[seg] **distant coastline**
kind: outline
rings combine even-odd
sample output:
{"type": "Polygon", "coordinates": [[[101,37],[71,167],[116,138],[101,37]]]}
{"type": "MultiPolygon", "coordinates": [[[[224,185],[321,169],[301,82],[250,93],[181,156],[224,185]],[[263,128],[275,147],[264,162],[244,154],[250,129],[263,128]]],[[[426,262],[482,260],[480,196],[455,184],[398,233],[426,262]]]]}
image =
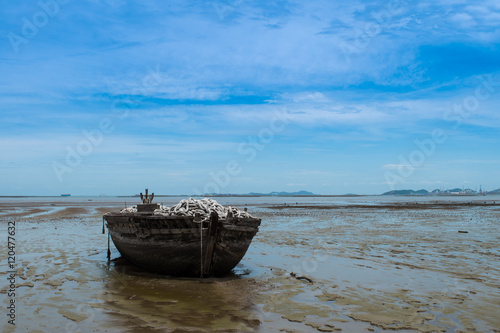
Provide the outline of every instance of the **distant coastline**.
{"type": "Polygon", "coordinates": [[[479,191],[470,189],[460,188],[453,188],[455,189],[442,190],[436,189],[430,192],[424,189],[416,190],[404,189],[406,190],[395,190],[383,193],[382,195],[401,195],[424,196],[441,196],[452,195],[450,196],[463,195],[475,196],[480,195],[496,195],[500,194],[500,188],[493,191],[483,191],[481,188],[479,191]]]}
{"type": "MultiPolygon", "coordinates": [[[[444,190],[438,190],[428,191],[424,189],[416,190],[407,189],[401,190],[395,190],[379,194],[356,194],[352,193],[342,194],[316,194],[308,191],[288,192],[280,192],[258,193],[254,192],[238,194],[232,193],[216,193],[194,194],[155,194],[155,197],[351,197],[374,196],[477,196],[500,195],[500,188],[492,191],[476,191],[471,189],[455,188],[454,189],[444,190]]],[[[71,195],[72,198],[85,197],[104,197],[133,198],[140,196],[138,194],[128,195],[71,195]]],[[[43,197],[61,197],[61,195],[0,195],[0,198],[14,198],[43,197]]]]}

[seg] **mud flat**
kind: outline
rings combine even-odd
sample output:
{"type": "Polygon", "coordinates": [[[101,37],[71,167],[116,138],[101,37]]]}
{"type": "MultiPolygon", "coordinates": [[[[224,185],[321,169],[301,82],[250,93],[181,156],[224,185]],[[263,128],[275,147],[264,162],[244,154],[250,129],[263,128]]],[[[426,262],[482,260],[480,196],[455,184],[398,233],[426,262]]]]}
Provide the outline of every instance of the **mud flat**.
{"type": "MultiPolygon", "coordinates": [[[[0,203],[0,221],[3,231],[9,221],[16,220],[17,317],[15,329],[2,318],[2,331],[11,332],[346,332],[499,332],[500,322],[500,207],[495,203],[420,203],[406,204],[399,202],[309,205],[305,203],[265,205],[266,198],[248,210],[263,220],[261,229],[235,274],[222,279],[175,279],[143,272],[121,260],[116,249],[112,248],[112,262],[106,260],[107,236],[102,234],[102,212],[120,207],[121,203],[78,202],[0,203]]],[[[6,278],[0,284],[2,295],[7,294],[6,278]]],[[[7,252],[1,251],[0,260],[6,267],[7,252]]]]}

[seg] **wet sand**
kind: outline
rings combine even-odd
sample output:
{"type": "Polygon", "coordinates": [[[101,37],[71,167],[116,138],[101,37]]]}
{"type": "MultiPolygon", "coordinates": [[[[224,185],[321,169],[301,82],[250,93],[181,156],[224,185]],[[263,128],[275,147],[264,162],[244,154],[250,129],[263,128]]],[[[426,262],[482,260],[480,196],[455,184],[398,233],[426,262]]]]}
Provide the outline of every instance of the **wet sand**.
{"type": "MultiPolygon", "coordinates": [[[[245,257],[232,275],[221,279],[187,279],[171,278],[143,272],[120,259],[117,251],[112,246],[112,262],[106,260],[107,236],[102,234],[102,212],[123,208],[123,203],[76,202],[0,203],[0,221],[6,243],[6,226],[8,221],[16,220],[17,283],[15,331],[2,314],[2,330],[6,332],[322,332],[500,332],[500,249],[500,207],[497,202],[483,200],[470,203],[422,202],[372,203],[349,205],[265,204],[249,207],[250,212],[264,221],[245,257]]],[[[7,281],[2,277],[0,285],[2,295],[6,295],[7,281]]],[[[3,250],[0,257],[4,269],[7,265],[7,253],[3,250]]]]}

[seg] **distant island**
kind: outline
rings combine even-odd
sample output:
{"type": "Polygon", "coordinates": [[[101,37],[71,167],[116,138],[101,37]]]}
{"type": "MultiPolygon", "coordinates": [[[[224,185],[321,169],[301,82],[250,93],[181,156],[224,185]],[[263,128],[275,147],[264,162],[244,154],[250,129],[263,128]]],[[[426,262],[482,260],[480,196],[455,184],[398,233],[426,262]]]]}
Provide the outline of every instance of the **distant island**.
{"type": "Polygon", "coordinates": [[[261,193],[257,193],[253,192],[249,193],[249,195],[268,196],[315,196],[315,194],[311,192],[302,190],[303,191],[293,192],[279,192],[261,193]]]}
{"type": "Polygon", "coordinates": [[[281,191],[283,192],[279,192],[261,193],[252,192],[245,194],[230,194],[210,193],[206,193],[203,195],[208,196],[315,196],[317,195],[313,193],[308,191],[288,192],[281,191]]]}
{"type": "Polygon", "coordinates": [[[458,188],[444,190],[436,189],[430,192],[424,189],[416,190],[404,189],[406,190],[395,190],[383,193],[382,195],[489,195],[500,194],[500,189],[492,191],[486,191],[480,190],[478,191],[470,189],[458,188]]]}

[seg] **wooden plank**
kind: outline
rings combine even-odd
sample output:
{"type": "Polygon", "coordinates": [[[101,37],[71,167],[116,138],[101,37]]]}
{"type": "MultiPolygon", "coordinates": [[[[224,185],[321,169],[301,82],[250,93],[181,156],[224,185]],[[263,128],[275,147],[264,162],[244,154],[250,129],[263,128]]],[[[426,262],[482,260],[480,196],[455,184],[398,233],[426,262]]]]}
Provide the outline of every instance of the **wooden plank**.
{"type": "Polygon", "coordinates": [[[212,263],[213,253],[218,233],[219,225],[220,221],[218,215],[215,211],[211,211],[210,222],[208,234],[207,246],[204,260],[203,269],[203,276],[208,276],[212,275],[213,267],[212,263]]]}

